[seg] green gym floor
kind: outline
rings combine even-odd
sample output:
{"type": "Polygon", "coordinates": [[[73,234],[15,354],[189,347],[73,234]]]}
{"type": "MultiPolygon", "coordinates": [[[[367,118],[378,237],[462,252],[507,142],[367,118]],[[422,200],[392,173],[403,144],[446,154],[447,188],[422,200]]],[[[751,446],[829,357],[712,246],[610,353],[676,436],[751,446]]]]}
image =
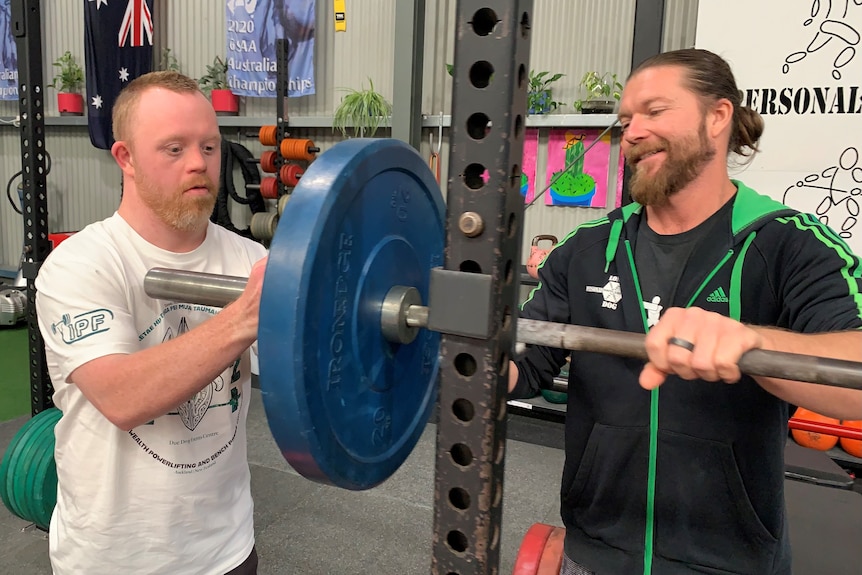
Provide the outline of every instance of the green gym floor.
{"type": "Polygon", "coordinates": [[[16,326],[0,326],[0,398],[0,422],[9,420],[30,413],[29,370],[28,371],[27,329],[26,324],[21,323],[16,326]]]}

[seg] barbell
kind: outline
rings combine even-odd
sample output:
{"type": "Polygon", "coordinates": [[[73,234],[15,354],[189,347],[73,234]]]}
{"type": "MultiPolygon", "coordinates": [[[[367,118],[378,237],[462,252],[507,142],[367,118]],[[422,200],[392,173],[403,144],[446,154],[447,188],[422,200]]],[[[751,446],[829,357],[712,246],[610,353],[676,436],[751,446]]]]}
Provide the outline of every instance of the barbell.
{"type": "MultiPolygon", "coordinates": [[[[526,344],[539,345],[575,351],[595,352],[647,360],[643,334],[600,328],[595,328],[537,320],[518,319],[518,342],[526,344]]],[[[862,390],[862,363],[806,355],[760,350],[752,350],[743,355],[738,365],[743,373],[754,376],[765,376],[862,390]]],[[[145,277],[145,291],[149,296],[164,299],[180,299],[187,302],[223,307],[242,295],[247,280],[241,277],[209,274],[164,268],[152,268],[145,277]]],[[[381,334],[390,343],[409,344],[416,338],[419,328],[428,328],[428,307],[420,305],[419,292],[414,287],[393,286],[379,304],[381,334]]]]}
{"type": "MultiPolygon", "coordinates": [[[[387,139],[353,139],[338,143],[312,163],[293,192],[272,240],[262,289],[258,341],[261,391],[270,428],[285,458],[302,476],[349,489],[368,489],[390,477],[412,451],[428,419],[435,400],[440,334],[428,328],[429,308],[421,304],[429,299],[430,270],[442,264],[444,241],[444,203],[434,175],[416,151],[400,141],[387,139]]],[[[517,338],[521,343],[647,359],[643,334],[531,320],[518,319],[517,338]]],[[[746,352],[738,364],[743,373],[858,389],[862,389],[862,363],[762,350],[746,352]]],[[[145,292],[152,298],[222,307],[240,296],[248,279],[154,267],[144,277],[145,292]]]]}

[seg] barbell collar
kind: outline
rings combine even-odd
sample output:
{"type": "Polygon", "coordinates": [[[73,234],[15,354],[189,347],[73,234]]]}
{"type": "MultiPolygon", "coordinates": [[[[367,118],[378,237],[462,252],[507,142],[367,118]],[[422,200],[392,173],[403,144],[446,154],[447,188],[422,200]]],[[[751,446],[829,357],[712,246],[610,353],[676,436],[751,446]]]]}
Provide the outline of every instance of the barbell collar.
{"type": "MultiPolygon", "coordinates": [[[[517,319],[517,340],[522,343],[576,351],[595,352],[646,360],[645,334],[526,319],[517,319]]],[[[741,372],[751,376],[762,376],[862,390],[862,363],[814,356],[762,350],[750,350],[743,355],[738,364],[741,372]]],[[[144,282],[145,291],[149,297],[223,307],[240,296],[247,282],[246,278],[159,268],[153,268],[146,275],[144,282]]],[[[409,343],[417,329],[428,325],[428,307],[413,304],[419,296],[414,287],[393,286],[382,304],[381,322],[384,335],[392,342],[409,343]]]]}
{"type": "Polygon", "coordinates": [[[415,323],[411,326],[407,319],[408,313],[411,308],[421,307],[421,295],[415,287],[393,286],[385,296],[381,310],[381,330],[384,337],[390,342],[406,344],[412,343],[418,334],[420,326],[415,323]]]}

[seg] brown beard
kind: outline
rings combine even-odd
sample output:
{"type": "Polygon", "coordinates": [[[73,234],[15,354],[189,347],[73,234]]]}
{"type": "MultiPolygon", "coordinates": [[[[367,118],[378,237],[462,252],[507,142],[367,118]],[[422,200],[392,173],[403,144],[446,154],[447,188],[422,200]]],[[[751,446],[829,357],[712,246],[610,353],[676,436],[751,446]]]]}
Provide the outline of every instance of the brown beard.
{"type": "Polygon", "coordinates": [[[697,178],[703,168],[716,154],[715,148],[707,138],[705,122],[702,122],[697,134],[684,137],[673,142],[660,137],[658,144],[643,144],[633,146],[626,156],[627,161],[635,164],[630,182],[630,195],[634,201],[647,206],[661,206],[666,204],[671,197],[697,178]],[[666,155],[664,162],[653,174],[648,174],[637,165],[637,161],[649,153],[662,149],[666,155]]]}
{"type": "Polygon", "coordinates": [[[165,224],[177,230],[186,232],[200,229],[205,226],[211,215],[216,201],[216,193],[215,186],[211,180],[205,176],[194,178],[180,184],[166,198],[156,191],[155,185],[149,179],[138,172],[135,176],[136,187],[144,204],[148,206],[165,224]],[[206,196],[186,197],[185,191],[194,187],[205,187],[209,192],[206,196]]]}

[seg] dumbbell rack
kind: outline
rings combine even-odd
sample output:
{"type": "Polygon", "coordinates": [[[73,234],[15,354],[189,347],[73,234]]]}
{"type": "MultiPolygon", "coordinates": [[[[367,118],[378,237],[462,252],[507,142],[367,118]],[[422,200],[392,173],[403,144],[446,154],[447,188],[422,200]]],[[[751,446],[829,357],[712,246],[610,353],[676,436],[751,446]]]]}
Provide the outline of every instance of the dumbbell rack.
{"type": "Polygon", "coordinates": [[[289,138],[289,125],[288,102],[289,91],[288,42],[284,39],[278,39],[276,43],[277,61],[276,102],[276,126],[261,126],[257,136],[260,143],[265,146],[274,146],[274,150],[268,150],[262,153],[260,159],[255,161],[264,173],[273,173],[275,176],[265,176],[258,187],[264,199],[277,199],[277,213],[262,212],[253,215],[251,223],[251,234],[266,245],[273,236],[279,219],[293,188],[304,172],[301,166],[288,160],[311,162],[318,150],[310,140],[293,140],[289,138]],[[298,147],[305,145],[304,153],[299,153],[298,147]],[[291,150],[292,154],[285,153],[285,147],[291,150]]]}

